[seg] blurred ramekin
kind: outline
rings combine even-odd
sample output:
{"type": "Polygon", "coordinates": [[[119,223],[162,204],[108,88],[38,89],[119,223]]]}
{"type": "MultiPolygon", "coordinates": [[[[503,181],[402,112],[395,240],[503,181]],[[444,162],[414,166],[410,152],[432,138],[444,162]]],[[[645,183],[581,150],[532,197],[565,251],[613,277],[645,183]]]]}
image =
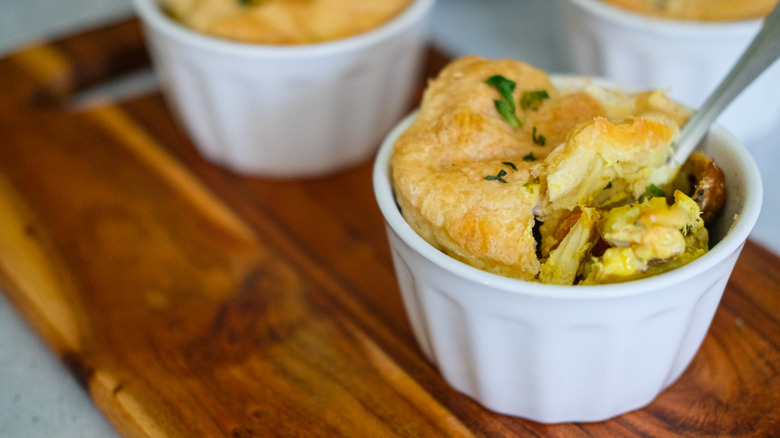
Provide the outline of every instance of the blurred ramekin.
{"type": "MultiPolygon", "coordinates": [[[[562,40],[571,71],[576,74],[601,77],[646,88],[666,90],[669,96],[692,107],[699,107],[731,68],[761,28],[762,20],[723,22],[694,22],[651,17],[624,10],[600,0],[558,0],[561,23],[562,40]]],[[[780,125],[780,63],[776,63],[744,91],[721,115],[719,122],[742,141],[748,143],[760,139],[780,125]]]]}
{"type": "MultiPolygon", "coordinates": [[[[703,341],[737,258],[760,212],[763,186],[756,166],[742,143],[718,125],[698,149],[716,161],[725,173],[728,199],[721,217],[709,232],[717,244],[705,255],[681,268],[650,278],[619,284],[591,286],[553,286],[497,276],[454,260],[430,245],[406,223],[394,200],[389,162],[396,138],[412,124],[414,113],[401,122],[384,141],[376,157],[373,172],[374,192],[384,219],[401,294],[414,334],[425,356],[435,364],[449,384],[493,411],[545,423],[604,420],[645,406],[684,372],[703,341]]],[[[558,87],[584,83],[582,78],[556,77],[558,87]]]]}
{"type": "Polygon", "coordinates": [[[313,177],[341,169],[370,158],[387,132],[407,111],[413,88],[418,81],[427,38],[426,21],[435,0],[416,0],[402,13],[382,26],[371,31],[344,39],[316,44],[283,46],[249,44],[220,39],[192,31],[169,17],[154,0],[133,0],[134,7],[142,22],[154,65],[167,101],[201,153],[210,160],[242,174],[275,178],[313,177]]]}

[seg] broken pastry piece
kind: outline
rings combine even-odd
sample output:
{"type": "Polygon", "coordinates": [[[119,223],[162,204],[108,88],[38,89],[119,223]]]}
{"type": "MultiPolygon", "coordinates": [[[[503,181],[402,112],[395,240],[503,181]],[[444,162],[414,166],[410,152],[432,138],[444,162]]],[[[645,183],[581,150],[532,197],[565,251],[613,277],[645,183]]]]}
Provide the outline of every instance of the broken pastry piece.
{"type": "Polygon", "coordinates": [[[678,132],[677,126],[667,120],[656,120],[644,117],[613,121],[603,117],[596,117],[592,121],[578,125],[569,135],[565,143],[556,148],[545,160],[533,169],[533,174],[540,179],[544,192],[545,210],[572,210],[579,206],[602,206],[639,198],[649,184],[661,184],[674,174],[674,169],[666,164],[671,153],[670,145],[678,132]]]}
{"type": "MultiPolygon", "coordinates": [[[[677,178],[676,187],[670,184],[678,170],[668,165],[672,143],[691,112],[656,90],[628,95],[589,82],[575,89],[557,88],[544,72],[517,61],[465,57],[452,62],[427,86],[416,122],[397,140],[391,160],[394,190],[403,215],[414,230],[435,247],[458,260],[484,270],[509,277],[561,285],[609,283],[647,277],[683,265],[707,251],[707,233],[699,206],[692,198],[687,178],[677,178]]],[[[700,162],[695,168],[702,174],[709,164],[700,162]]]]}
{"type": "Polygon", "coordinates": [[[595,245],[598,235],[596,228],[598,218],[598,214],[594,209],[586,208],[577,211],[568,218],[575,218],[574,224],[569,227],[551,252],[541,268],[539,280],[544,283],[562,285],[573,285],[577,279],[582,263],[590,253],[591,248],[595,245]]]}

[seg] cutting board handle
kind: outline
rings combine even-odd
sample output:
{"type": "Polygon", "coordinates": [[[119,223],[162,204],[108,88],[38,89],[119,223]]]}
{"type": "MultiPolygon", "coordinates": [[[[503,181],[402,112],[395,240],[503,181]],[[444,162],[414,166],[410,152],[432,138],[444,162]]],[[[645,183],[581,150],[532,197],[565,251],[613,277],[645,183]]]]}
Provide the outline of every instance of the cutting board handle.
{"type": "Polygon", "coordinates": [[[91,87],[107,83],[124,75],[150,67],[150,62],[140,24],[136,18],[129,18],[120,23],[98,28],[61,39],[33,43],[10,55],[12,61],[26,70],[35,82],[31,87],[23,87],[17,90],[16,100],[38,103],[62,103],[76,94],[91,87]]]}

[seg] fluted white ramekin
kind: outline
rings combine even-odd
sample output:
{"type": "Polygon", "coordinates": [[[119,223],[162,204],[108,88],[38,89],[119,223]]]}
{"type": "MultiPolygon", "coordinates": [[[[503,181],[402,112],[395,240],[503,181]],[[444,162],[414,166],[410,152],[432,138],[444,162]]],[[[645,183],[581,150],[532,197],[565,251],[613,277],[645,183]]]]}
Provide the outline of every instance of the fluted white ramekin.
{"type": "Polygon", "coordinates": [[[413,88],[419,79],[427,38],[426,21],[435,0],[416,0],[402,13],[382,26],[371,31],[344,39],[316,44],[281,46],[250,44],[219,39],[190,30],[169,17],[159,6],[157,0],[133,0],[135,9],[142,22],[153,62],[167,101],[200,152],[207,158],[239,173],[276,178],[293,178],[317,176],[344,168],[370,158],[387,132],[407,111],[413,88]]]}
{"type": "MultiPolygon", "coordinates": [[[[699,107],[736,62],[762,26],[762,20],[726,22],[693,22],[651,17],[624,10],[600,0],[557,0],[560,14],[563,47],[573,73],[604,78],[645,88],[666,90],[669,96],[694,108],[699,107]]],[[[776,63],[744,91],[722,114],[718,121],[741,141],[750,143],[763,137],[780,125],[780,63],[776,63]]]]}
{"type": "MultiPolygon", "coordinates": [[[[756,165],[743,145],[721,127],[716,127],[699,149],[718,163],[726,177],[728,199],[720,219],[709,231],[717,243],[707,254],[681,268],[654,277],[620,284],[589,286],[555,286],[522,281],[481,271],[451,258],[427,243],[405,222],[394,200],[389,161],[396,138],[413,123],[414,113],[397,126],[384,141],[375,159],[373,181],[376,199],[383,214],[399,286],[413,331],[424,355],[436,365],[448,383],[493,411],[547,423],[578,421],[589,422],[604,420],[645,406],[684,372],[703,341],[737,258],[758,217],[762,198],[762,184],[756,165]]],[[[581,79],[558,77],[555,82],[560,85],[581,79]]]]}

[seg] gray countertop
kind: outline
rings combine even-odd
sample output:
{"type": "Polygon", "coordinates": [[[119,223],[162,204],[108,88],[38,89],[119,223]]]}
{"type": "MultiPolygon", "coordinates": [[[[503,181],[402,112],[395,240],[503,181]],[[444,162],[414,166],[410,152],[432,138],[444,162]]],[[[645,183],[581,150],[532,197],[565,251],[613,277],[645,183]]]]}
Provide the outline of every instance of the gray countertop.
{"type": "MultiPolygon", "coordinates": [[[[18,315],[9,301],[0,292],[0,437],[110,437],[118,435],[62,365],[18,315]]],[[[554,2],[549,0],[439,0],[432,18],[432,37],[435,44],[452,55],[476,54],[492,58],[505,57],[524,60],[550,72],[567,72],[567,67],[561,56],[555,31],[554,2]]],[[[129,0],[4,0],[0,17],[0,56],[32,41],[59,37],[129,16],[132,12],[129,0]]],[[[765,186],[764,208],[752,238],[780,255],[780,241],[774,228],[780,221],[780,205],[777,194],[780,190],[780,174],[775,171],[780,165],[780,148],[773,145],[778,134],[748,145],[760,167],[765,186]]]]}

